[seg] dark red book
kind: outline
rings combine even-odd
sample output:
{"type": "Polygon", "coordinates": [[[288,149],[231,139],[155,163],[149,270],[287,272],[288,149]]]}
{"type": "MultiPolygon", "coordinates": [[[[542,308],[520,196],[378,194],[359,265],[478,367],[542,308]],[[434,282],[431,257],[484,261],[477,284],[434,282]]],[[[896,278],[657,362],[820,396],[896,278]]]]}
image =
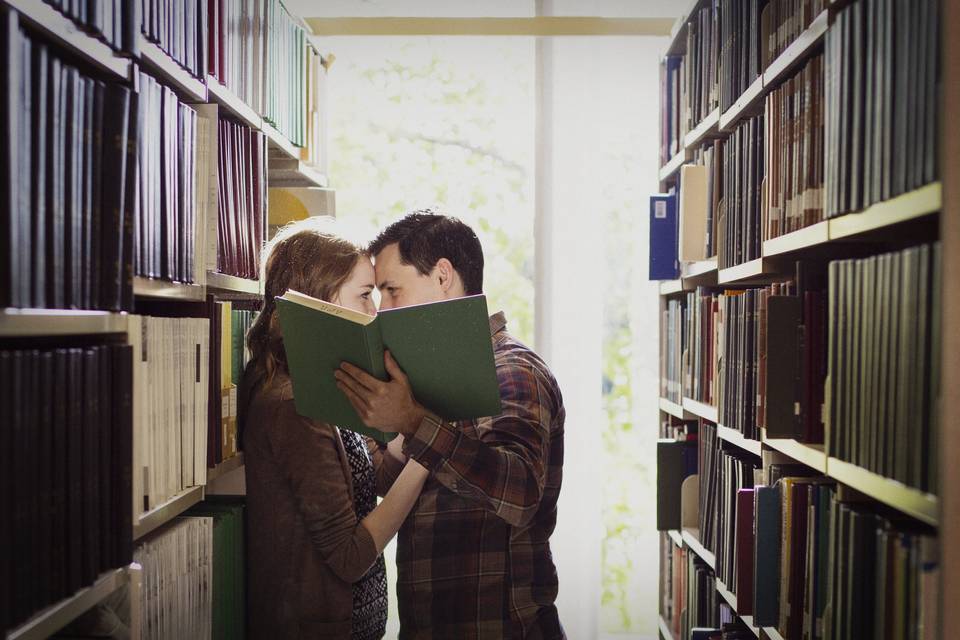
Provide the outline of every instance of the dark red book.
{"type": "Polygon", "coordinates": [[[737,597],[738,614],[743,615],[753,615],[754,551],[754,489],[741,489],[737,492],[735,541],[737,550],[737,573],[734,591],[737,597]]]}

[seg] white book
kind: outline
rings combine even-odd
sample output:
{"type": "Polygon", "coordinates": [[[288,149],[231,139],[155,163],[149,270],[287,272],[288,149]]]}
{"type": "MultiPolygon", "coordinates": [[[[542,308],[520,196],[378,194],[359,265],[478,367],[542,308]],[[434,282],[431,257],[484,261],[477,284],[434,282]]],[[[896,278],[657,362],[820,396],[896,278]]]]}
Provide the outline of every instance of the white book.
{"type": "Polygon", "coordinates": [[[681,167],[679,205],[679,260],[683,263],[706,260],[706,247],[708,208],[708,177],[706,167],[701,165],[685,165],[681,167]]]}

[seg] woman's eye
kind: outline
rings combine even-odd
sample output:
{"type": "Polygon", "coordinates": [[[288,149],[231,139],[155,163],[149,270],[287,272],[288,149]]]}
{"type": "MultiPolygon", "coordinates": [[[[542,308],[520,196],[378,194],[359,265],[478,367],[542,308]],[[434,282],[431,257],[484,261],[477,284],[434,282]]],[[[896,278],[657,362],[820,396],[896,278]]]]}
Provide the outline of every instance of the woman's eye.
{"type": "Polygon", "coordinates": [[[366,292],[366,293],[361,294],[361,298],[365,300],[370,298],[370,294],[371,296],[370,292],[366,292]]]}

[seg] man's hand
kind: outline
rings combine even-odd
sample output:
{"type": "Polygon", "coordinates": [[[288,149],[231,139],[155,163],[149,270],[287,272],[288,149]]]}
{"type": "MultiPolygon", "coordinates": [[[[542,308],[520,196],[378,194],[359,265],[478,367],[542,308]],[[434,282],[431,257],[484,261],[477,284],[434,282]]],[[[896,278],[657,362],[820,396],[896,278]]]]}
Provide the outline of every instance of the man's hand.
{"type": "Polygon", "coordinates": [[[424,407],[417,402],[412,393],[407,377],[387,350],[384,356],[385,368],[390,377],[388,382],[381,381],[345,361],[335,373],[338,388],[345,394],[359,416],[367,426],[388,432],[396,432],[406,435],[414,434],[426,414],[424,407]]]}

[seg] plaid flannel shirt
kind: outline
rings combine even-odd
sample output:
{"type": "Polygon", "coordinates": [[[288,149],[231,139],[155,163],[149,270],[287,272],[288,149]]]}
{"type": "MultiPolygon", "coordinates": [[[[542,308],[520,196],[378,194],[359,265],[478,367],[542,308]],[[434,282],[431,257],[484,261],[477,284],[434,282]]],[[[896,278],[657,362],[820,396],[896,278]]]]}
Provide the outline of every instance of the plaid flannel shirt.
{"type": "MultiPolygon", "coordinates": [[[[400,638],[454,638],[461,640],[488,638],[565,638],[554,603],[558,592],[558,579],[548,541],[555,527],[563,461],[564,410],[560,390],[551,372],[536,354],[507,334],[503,312],[491,317],[491,330],[503,412],[496,417],[450,423],[429,415],[404,445],[404,452],[433,473],[399,533],[397,553],[400,638]]],[[[402,463],[380,447],[374,453],[379,492],[385,493],[402,468],[402,463]]]]}

